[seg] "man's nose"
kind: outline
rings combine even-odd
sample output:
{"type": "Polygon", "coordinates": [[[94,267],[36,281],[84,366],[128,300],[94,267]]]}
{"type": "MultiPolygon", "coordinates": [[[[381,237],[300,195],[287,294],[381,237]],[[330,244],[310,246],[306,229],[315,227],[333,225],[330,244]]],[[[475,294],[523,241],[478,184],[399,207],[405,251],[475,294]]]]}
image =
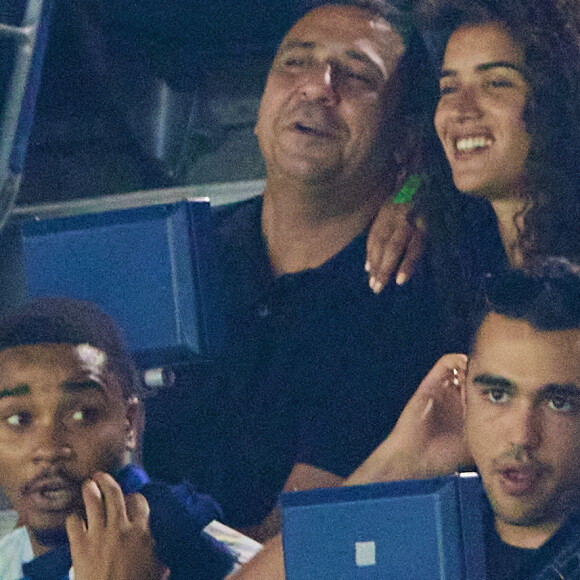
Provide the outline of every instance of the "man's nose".
{"type": "Polygon", "coordinates": [[[317,100],[329,105],[338,104],[339,98],[336,85],[335,72],[331,63],[325,63],[318,66],[313,67],[307,74],[304,80],[303,89],[303,93],[308,99],[317,100]]]}
{"type": "Polygon", "coordinates": [[[521,406],[507,418],[509,427],[510,439],[509,443],[516,447],[523,449],[535,449],[539,446],[541,439],[541,423],[540,412],[532,407],[526,406],[521,406]]]}
{"type": "Polygon", "coordinates": [[[34,455],[34,461],[38,463],[43,462],[51,463],[68,459],[72,453],[72,448],[67,436],[65,427],[59,423],[51,423],[37,427],[37,440],[34,455]]]}

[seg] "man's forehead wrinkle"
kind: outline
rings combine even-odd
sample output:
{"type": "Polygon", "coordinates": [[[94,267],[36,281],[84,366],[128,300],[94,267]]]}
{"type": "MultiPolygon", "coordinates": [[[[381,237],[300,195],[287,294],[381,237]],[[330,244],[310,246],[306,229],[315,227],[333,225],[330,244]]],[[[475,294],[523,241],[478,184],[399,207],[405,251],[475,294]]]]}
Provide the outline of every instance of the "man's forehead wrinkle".
{"type": "Polygon", "coordinates": [[[73,379],[64,381],[61,385],[62,390],[66,392],[72,392],[87,391],[94,390],[100,392],[104,392],[103,386],[96,381],[91,379],[73,379]]]}

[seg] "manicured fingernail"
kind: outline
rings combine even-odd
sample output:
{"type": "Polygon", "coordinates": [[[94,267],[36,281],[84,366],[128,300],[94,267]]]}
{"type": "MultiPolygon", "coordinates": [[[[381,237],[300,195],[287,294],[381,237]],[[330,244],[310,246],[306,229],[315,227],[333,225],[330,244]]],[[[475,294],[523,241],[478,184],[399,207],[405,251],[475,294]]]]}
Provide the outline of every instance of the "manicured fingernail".
{"type": "Polygon", "coordinates": [[[87,490],[88,490],[97,496],[97,498],[101,499],[102,498],[102,494],[100,489],[95,481],[91,479],[91,480],[88,481],[87,486],[87,490]]]}
{"type": "Polygon", "coordinates": [[[382,290],[384,288],[384,284],[381,282],[377,280],[372,287],[372,289],[375,294],[379,294],[382,290]]]}
{"type": "Polygon", "coordinates": [[[371,268],[371,265],[369,261],[366,261],[364,267],[364,268],[367,273],[370,272],[371,268]]]}
{"type": "Polygon", "coordinates": [[[399,272],[396,277],[396,284],[400,286],[404,284],[405,284],[408,279],[408,277],[405,273],[399,272]]]}
{"type": "Polygon", "coordinates": [[[434,401],[433,397],[429,397],[429,398],[422,414],[421,418],[424,419],[428,414],[431,410],[433,406],[434,401]]]}

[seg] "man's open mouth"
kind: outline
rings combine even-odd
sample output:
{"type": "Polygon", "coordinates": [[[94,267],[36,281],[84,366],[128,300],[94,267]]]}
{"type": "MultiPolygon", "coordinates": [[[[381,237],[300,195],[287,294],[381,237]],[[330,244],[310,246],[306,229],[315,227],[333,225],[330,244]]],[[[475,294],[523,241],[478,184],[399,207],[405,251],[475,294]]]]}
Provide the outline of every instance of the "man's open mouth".
{"type": "Polygon", "coordinates": [[[44,511],[63,511],[71,509],[78,503],[80,490],[78,484],[68,480],[59,478],[49,480],[41,481],[35,484],[29,492],[29,495],[37,508],[44,511]]]}
{"type": "Polygon", "coordinates": [[[310,126],[299,122],[295,122],[294,128],[301,133],[316,137],[323,139],[327,139],[332,140],[335,136],[333,132],[322,127],[316,126],[310,126]]]}
{"type": "Polygon", "coordinates": [[[515,496],[524,496],[534,492],[541,477],[541,470],[527,465],[519,467],[507,467],[500,470],[501,481],[503,489],[510,495],[515,496]]]}

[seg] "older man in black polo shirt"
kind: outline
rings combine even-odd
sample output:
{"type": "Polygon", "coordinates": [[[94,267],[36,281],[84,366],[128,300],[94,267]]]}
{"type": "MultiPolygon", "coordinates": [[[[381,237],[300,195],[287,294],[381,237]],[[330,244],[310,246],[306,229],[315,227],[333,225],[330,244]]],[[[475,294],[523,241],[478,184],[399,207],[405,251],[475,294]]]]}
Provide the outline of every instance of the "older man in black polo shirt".
{"type": "Polygon", "coordinates": [[[415,387],[446,348],[440,336],[440,315],[432,295],[428,261],[419,264],[411,281],[402,287],[392,282],[379,296],[370,289],[364,269],[367,229],[385,198],[385,191],[394,191],[398,173],[394,159],[400,136],[395,137],[403,80],[400,70],[406,49],[401,21],[395,10],[381,10],[354,2],[324,5],[306,14],[289,32],[279,48],[268,78],[255,131],[268,169],[264,196],[227,208],[216,215],[219,263],[222,270],[228,338],[218,374],[194,392],[184,390],[173,414],[167,413],[161,429],[152,429],[147,436],[145,458],[149,470],[170,479],[187,476],[221,503],[229,525],[246,528],[262,525],[251,533],[263,540],[279,529],[273,509],[280,490],[338,485],[389,432],[415,387]]]}

